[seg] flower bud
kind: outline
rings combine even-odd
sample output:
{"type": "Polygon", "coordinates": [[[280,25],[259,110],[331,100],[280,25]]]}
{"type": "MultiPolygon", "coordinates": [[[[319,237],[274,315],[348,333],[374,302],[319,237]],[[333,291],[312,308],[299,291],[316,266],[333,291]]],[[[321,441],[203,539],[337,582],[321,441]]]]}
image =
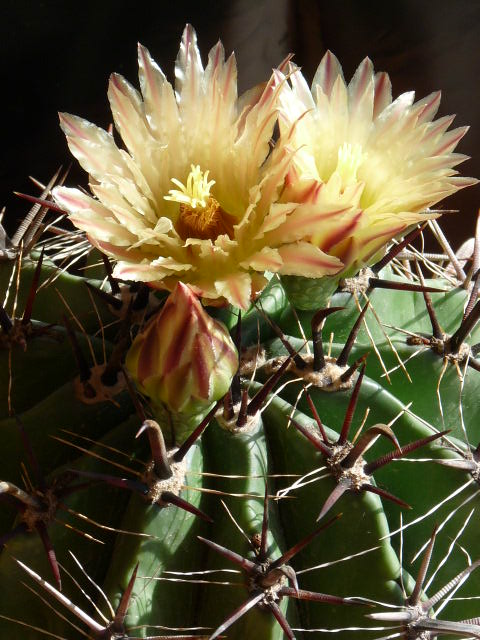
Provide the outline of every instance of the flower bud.
{"type": "Polygon", "coordinates": [[[126,357],[126,366],[141,392],[148,396],[154,405],[164,404],[171,412],[193,415],[200,413],[226,393],[238,368],[238,353],[226,327],[220,322],[210,317],[189,287],[179,282],[159,314],[155,315],[147,325],[136,337],[126,357]]]}

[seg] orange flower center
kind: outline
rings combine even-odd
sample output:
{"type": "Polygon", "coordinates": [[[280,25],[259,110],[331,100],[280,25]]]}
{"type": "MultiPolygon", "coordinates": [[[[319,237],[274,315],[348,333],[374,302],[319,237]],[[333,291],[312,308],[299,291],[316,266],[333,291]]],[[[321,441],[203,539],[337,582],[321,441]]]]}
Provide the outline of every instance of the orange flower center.
{"type": "Polygon", "coordinates": [[[219,235],[226,234],[231,238],[233,237],[233,226],[236,220],[223,210],[219,203],[210,193],[211,187],[215,184],[215,180],[208,181],[209,170],[203,172],[198,165],[192,166],[185,185],[175,178],[171,181],[179,188],[169,190],[169,196],[164,196],[165,200],[179,202],[179,215],[174,227],[183,241],[192,238],[215,240],[219,235]]]}
{"type": "Polygon", "coordinates": [[[175,225],[175,229],[182,239],[194,238],[215,240],[219,235],[226,234],[231,238],[233,237],[233,229],[234,219],[223,210],[216,199],[210,196],[204,208],[193,208],[187,204],[183,203],[180,204],[180,213],[175,225]]]}

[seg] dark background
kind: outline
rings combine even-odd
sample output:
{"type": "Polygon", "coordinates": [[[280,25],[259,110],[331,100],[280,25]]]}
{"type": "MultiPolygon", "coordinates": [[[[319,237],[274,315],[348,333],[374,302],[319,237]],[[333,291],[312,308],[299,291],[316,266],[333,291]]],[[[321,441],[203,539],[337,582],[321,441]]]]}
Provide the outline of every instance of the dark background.
{"type": "MultiPolygon", "coordinates": [[[[118,71],[137,86],[136,43],[140,41],[147,46],[170,80],[182,30],[187,20],[196,28],[203,59],[220,36],[228,53],[234,50],[237,56],[240,91],[267,78],[271,71],[288,52],[295,51],[295,59],[310,80],[325,50],[329,47],[341,61],[347,80],[365,55],[372,57],[376,70],[387,70],[392,78],[394,96],[414,88],[418,98],[442,88],[443,96],[439,115],[458,113],[455,125],[471,124],[471,129],[457,150],[473,157],[459,168],[466,175],[480,177],[480,108],[478,100],[480,75],[480,2],[476,0],[281,0],[166,0],[135,2],[104,0],[92,2],[0,0],[1,112],[0,205],[6,204],[9,224],[27,210],[27,205],[11,194],[13,190],[36,193],[27,176],[32,175],[45,182],[60,164],[68,164],[70,158],[63,135],[59,130],[56,112],[62,110],[82,116],[105,128],[110,122],[106,91],[109,72],[118,71]]],[[[447,200],[443,208],[460,208],[461,214],[445,215],[442,223],[457,247],[462,239],[473,235],[473,226],[480,200],[479,186],[463,191],[447,200]]],[[[74,165],[69,182],[86,184],[86,176],[74,165]]]]}

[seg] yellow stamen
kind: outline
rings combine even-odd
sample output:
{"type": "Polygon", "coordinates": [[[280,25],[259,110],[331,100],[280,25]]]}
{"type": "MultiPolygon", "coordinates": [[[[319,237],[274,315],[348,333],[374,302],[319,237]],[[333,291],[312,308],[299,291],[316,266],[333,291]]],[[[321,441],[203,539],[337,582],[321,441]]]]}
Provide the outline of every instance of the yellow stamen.
{"type": "Polygon", "coordinates": [[[222,209],[219,203],[210,193],[211,187],[215,184],[215,180],[208,180],[209,171],[202,172],[199,165],[192,165],[185,185],[174,177],[171,181],[180,189],[171,189],[168,196],[163,199],[179,203],[179,215],[175,225],[175,229],[182,239],[194,238],[215,240],[220,234],[226,234],[233,238],[233,225],[237,221],[222,209]]]}
{"type": "Polygon", "coordinates": [[[211,197],[210,192],[211,187],[215,184],[215,180],[208,181],[208,170],[203,173],[199,165],[192,165],[190,173],[187,178],[186,186],[177,179],[173,177],[171,180],[180,190],[174,189],[169,190],[169,196],[164,196],[164,199],[187,205],[193,209],[207,207],[208,201],[211,197]]]}

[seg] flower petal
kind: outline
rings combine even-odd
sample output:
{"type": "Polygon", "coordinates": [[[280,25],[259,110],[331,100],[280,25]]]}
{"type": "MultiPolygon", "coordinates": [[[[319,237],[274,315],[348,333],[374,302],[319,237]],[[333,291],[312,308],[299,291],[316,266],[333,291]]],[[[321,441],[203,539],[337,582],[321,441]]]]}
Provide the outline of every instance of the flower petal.
{"type": "Polygon", "coordinates": [[[239,273],[230,276],[224,279],[215,281],[215,289],[218,295],[222,296],[231,304],[245,310],[250,306],[251,296],[251,279],[249,274],[245,273],[239,273]]]}
{"type": "Polygon", "coordinates": [[[84,169],[98,181],[103,179],[110,174],[126,177],[130,177],[128,170],[125,166],[121,155],[113,140],[113,136],[102,129],[83,119],[67,113],[59,113],[60,124],[66,136],[70,150],[84,169]]]}
{"type": "Polygon", "coordinates": [[[283,265],[279,273],[286,275],[298,275],[313,278],[334,274],[339,272],[343,265],[339,259],[333,256],[330,256],[311,244],[306,242],[299,242],[288,245],[285,245],[277,250],[283,261],[283,265]]]}
{"type": "Polygon", "coordinates": [[[98,201],[88,196],[79,190],[62,187],[58,187],[53,190],[53,194],[57,203],[70,213],[71,220],[79,228],[102,241],[109,242],[113,240],[121,246],[130,246],[136,237],[126,228],[117,222],[113,216],[111,211],[105,207],[98,201]]]}
{"type": "Polygon", "coordinates": [[[321,61],[312,81],[312,91],[315,91],[316,87],[319,86],[327,97],[331,97],[332,89],[338,77],[344,82],[342,68],[337,58],[331,51],[327,51],[321,61]]]}
{"type": "Polygon", "coordinates": [[[414,92],[404,93],[392,102],[390,79],[383,73],[374,75],[372,63],[367,58],[361,63],[347,89],[338,60],[328,52],[320,64],[312,84],[311,94],[314,103],[307,112],[306,107],[310,102],[300,71],[295,67],[289,84],[284,84],[280,98],[280,145],[286,141],[296,149],[281,202],[296,202],[301,206],[291,211],[272,208],[261,228],[264,242],[275,244],[283,233],[285,241],[308,240],[323,250],[331,252],[345,262],[346,270],[350,259],[358,264],[372,256],[372,248],[377,249],[422,217],[421,211],[475,180],[459,180],[454,168],[465,159],[465,155],[454,153],[454,149],[467,130],[464,126],[447,132],[453,119],[449,116],[433,122],[440,100],[440,92],[435,92],[414,103],[414,92]],[[328,210],[340,212],[329,221],[328,210]]]}
{"type": "Polygon", "coordinates": [[[155,62],[146,48],[139,44],[138,49],[139,80],[144,102],[145,116],[151,132],[160,144],[167,144],[170,136],[180,136],[180,117],[172,85],[167,81],[162,71],[155,62]]]}
{"type": "Polygon", "coordinates": [[[282,260],[277,249],[273,249],[265,246],[262,250],[254,254],[242,262],[241,266],[246,269],[251,269],[262,272],[268,271],[275,272],[281,268],[283,264],[282,260]]]}

